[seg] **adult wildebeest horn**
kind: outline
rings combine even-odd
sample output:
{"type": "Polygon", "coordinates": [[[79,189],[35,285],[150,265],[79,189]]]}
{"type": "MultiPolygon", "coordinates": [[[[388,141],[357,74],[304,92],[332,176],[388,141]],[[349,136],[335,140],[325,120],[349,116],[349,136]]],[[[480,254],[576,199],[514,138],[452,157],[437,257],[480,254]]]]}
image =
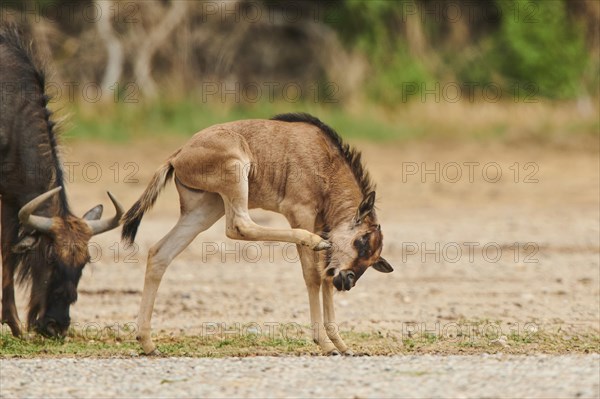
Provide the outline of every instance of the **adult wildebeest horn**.
{"type": "Polygon", "coordinates": [[[33,215],[32,214],[42,203],[60,191],[63,188],[59,186],[36,197],[22,207],[18,214],[19,221],[24,225],[32,228],[38,231],[47,233],[50,232],[53,222],[51,218],[33,215]]]}
{"type": "MultiPolygon", "coordinates": [[[[32,228],[38,231],[46,233],[50,232],[53,222],[51,218],[33,215],[32,214],[42,203],[60,191],[63,187],[57,187],[44,193],[33,199],[21,208],[18,215],[20,222],[24,225],[32,228]]],[[[117,227],[124,212],[123,208],[110,192],[107,192],[116,210],[116,215],[111,219],[86,221],[94,236],[117,227]]]]}
{"type": "Polygon", "coordinates": [[[121,217],[123,216],[124,210],[122,206],[109,191],[107,193],[112,202],[114,206],[116,211],[116,215],[111,219],[85,221],[91,229],[94,235],[100,234],[115,228],[119,226],[121,217]]]}

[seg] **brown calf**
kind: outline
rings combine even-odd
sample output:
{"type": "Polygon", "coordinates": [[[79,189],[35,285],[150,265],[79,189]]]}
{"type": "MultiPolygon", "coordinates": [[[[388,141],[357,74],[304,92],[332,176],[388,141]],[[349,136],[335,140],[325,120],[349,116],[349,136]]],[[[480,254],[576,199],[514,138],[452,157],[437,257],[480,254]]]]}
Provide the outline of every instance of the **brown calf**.
{"type": "Polygon", "coordinates": [[[132,243],[144,213],[153,205],[161,190],[173,175],[180,198],[181,214],[176,226],[161,240],[150,249],[140,310],[138,317],[139,339],[146,354],[156,350],[150,336],[153,305],[160,281],[169,263],[199,234],[225,215],[227,237],[235,239],[291,242],[297,244],[308,292],[314,339],[326,354],[352,353],[334,328],[324,328],[335,322],[332,290],[350,290],[368,267],[387,273],[394,269],[380,256],[382,248],[382,234],[374,209],[375,193],[368,174],[362,165],[359,152],[344,144],[337,133],[317,119],[307,114],[283,114],[268,120],[244,120],[212,126],[199,132],[160,167],[141,197],[125,215],[122,237],[128,243],[132,243]],[[258,225],[249,217],[248,209],[260,208],[284,214],[292,229],[275,229],[258,225]],[[321,289],[323,300],[323,320],[321,312],[319,294],[321,289]],[[326,250],[316,257],[314,251],[326,250]]]}

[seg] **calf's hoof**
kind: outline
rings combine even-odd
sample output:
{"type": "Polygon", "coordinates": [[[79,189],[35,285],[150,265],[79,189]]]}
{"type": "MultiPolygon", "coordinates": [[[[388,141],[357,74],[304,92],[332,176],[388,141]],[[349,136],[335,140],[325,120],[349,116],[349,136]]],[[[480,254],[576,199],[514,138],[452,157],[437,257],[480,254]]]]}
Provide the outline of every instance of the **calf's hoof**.
{"type": "Polygon", "coordinates": [[[334,349],[330,351],[326,354],[329,356],[341,356],[341,353],[336,349],[334,349]]]}
{"type": "Polygon", "coordinates": [[[145,338],[141,336],[137,336],[136,339],[141,345],[144,353],[146,355],[152,356],[153,355],[159,354],[154,344],[149,338],[145,338]]]}
{"type": "Polygon", "coordinates": [[[145,352],[145,355],[148,356],[161,356],[162,354],[159,350],[155,348],[155,349],[148,353],[149,352],[145,352]]]}
{"type": "Polygon", "coordinates": [[[327,250],[325,249],[331,248],[331,243],[325,240],[321,240],[320,242],[316,244],[313,248],[313,250],[318,251],[327,250]]]}

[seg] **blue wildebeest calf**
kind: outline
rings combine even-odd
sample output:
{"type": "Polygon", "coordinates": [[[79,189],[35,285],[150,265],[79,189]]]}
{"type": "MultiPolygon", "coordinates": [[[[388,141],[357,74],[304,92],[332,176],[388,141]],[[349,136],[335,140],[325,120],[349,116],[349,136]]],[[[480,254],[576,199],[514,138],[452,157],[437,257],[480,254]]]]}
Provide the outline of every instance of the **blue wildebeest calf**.
{"type": "Polygon", "coordinates": [[[167,266],[201,232],[207,229],[225,214],[226,220],[226,236],[234,239],[290,242],[297,244],[309,299],[313,338],[326,354],[352,353],[335,328],[325,328],[334,324],[333,289],[350,290],[369,267],[386,274],[394,269],[380,255],[382,248],[382,234],[374,208],[375,196],[373,185],[361,162],[360,153],[343,143],[339,135],[319,120],[307,114],[283,114],[268,120],[243,120],[212,126],[199,132],[186,144],[172,155],[157,171],[141,197],[124,216],[122,238],[128,243],[133,242],[143,215],[154,203],[165,184],[174,176],[180,199],[181,216],[173,229],[150,249],[138,321],[139,339],[145,353],[150,354],[156,349],[151,339],[151,319],[156,293],[167,266]],[[248,209],[261,208],[283,214],[291,224],[291,229],[275,229],[258,225],[250,218],[248,209]],[[323,315],[320,306],[319,291],[323,298],[323,315]],[[277,165],[270,169],[264,165],[277,165]]]}

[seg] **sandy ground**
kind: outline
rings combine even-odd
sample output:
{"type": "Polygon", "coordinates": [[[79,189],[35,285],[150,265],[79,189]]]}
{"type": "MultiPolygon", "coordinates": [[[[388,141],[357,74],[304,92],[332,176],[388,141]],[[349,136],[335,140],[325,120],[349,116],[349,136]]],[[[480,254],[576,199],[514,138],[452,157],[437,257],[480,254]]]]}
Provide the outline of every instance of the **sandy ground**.
{"type": "MultiPolygon", "coordinates": [[[[352,291],[335,296],[339,329],[399,333],[426,331],[442,334],[459,320],[501,322],[502,332],[523,334],[536,329],[556,331],[598,332],[600,312],[599,271],[600,209],[599,154],[526,146],[477,143],[467,145],[385,144],[355,143],[362,149],[368,168],[378,185],[378,212],[384,235],[384,256],[396,269],[391,275],[369,270],[352,291]]],[[[154,330],[188,334],[215,333],[214,323],[228,327],[254,322],[260,330],[290,323],[309,324],[308,300],[295,248],[284,244],[267,245],[229,240],[225,237],[223,219],[203,234],[170,265],[159,291],[153,323],[154,330]]],[[[80,286],[79,302],[71,309],[75,328],[133,323],[137,314],[148,248],[174,226],[179,210],[176,191],[171,184],[141,224],[136,252],[119,246],[119,230],[95,237],[91,249],[94,261],[86,267],[80,286]]],[[[156,167],[186,138],[124,144],[70,143],[65,155],[71,171],[68,189],[73,209],[79,214],[101,201],[109,215],[113,213],[105,191],[110,189],[127,208],[138,198],[156,167]]],[[[274,226],[286,226],[284,218],[258,209],[253,214],[258,223],[274,226]]],[[[25,297],[21,291],[18,299],[21,318],[25,318],[25,297]]]]}

